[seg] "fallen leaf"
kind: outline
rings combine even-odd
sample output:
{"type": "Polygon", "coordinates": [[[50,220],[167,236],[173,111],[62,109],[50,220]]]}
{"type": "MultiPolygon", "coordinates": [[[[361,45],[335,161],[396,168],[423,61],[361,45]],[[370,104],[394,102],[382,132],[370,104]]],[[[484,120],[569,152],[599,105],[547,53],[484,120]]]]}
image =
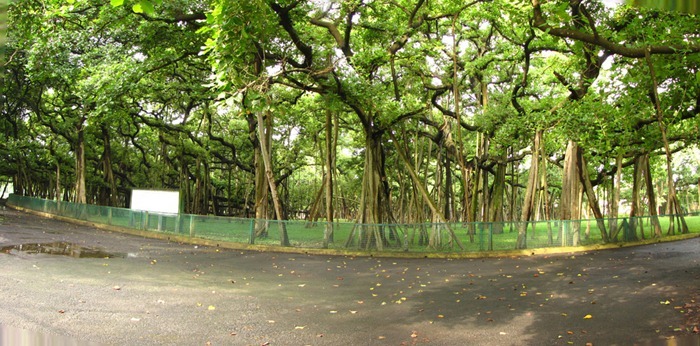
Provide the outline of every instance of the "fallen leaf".
{"type": "Polygon", "coordinates": [[[295,326],[295,330],[303,330],[305,327],[306,326],[295,326]]]}
{"type": "Polygon", "coordinates": [[[417,336],[418,336],[416,331],[413,331],[411,335],[411,338],[417,338],[417,336]]]}
{"type": "Polygon", "coordinates": [[[215,306],[211,305],[209,307],[208,305],[208,310],[214,310],[217,308],[215,306]]]}
{"type": "Polygon", "coordinates": [[[592,317],[592,315],[588,314],[583,317],[585,319],[591,319],[592,317]]]}
{"type": "Polygon", "coordinates": [[[58,309],[58,313],[62,314],[65,313],[65,310],[61,310],[63,309],[59,310],[58,309]]]}

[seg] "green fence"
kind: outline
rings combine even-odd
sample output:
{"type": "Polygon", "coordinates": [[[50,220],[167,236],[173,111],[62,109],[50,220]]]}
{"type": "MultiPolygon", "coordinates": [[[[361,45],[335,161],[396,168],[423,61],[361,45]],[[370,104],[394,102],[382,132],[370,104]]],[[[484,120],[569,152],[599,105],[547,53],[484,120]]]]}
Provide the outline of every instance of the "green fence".
{"type": "MultiPolygon", "coordinates": [[[[427,252],[468,252],[510,250],[515,249],[519,230],[526,228],[525,249],[568,246],[602,244],[601,233],[595,220],[561,220],[521,222],[430,223],[414,224],[360,224],[345,222],[337,222],[327,226],[327,222],[284,221],[178,214],[160,214],[127,209],[66,202],[11,195],[8,201],[9,205],[74,219],[144,231],[155,232],[227,242],[269,245],[282,245],[285,232],[290,246],[302,248],[333,248],[337,249],[427,252]]],[[[603,221],[608,232],[613,228],[614,242],[633,242],[652,237],[652,218],[646,217],[607,219],[603,221]]],[[[700,232],[700,216],[688,214],[685,218],[691,232],[700,232]]],[[[670,217],[657,217],[666,237],[670,217]]]]}

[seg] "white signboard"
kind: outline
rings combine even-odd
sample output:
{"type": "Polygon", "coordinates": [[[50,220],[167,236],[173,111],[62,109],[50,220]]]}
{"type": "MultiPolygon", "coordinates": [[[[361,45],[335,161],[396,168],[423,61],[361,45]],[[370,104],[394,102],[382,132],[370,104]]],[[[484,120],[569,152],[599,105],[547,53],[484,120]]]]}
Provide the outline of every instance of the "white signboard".
{"type": "Polygon", "coordinates": [[[145,211],[159,213],[177,214],[179,211],[179,191],[146,190],[132,190],[131,201],[131,209],[134,210],[145,211]]]}
{"type": "Polygon", "coordinates": [[[6,199],[10,197],[8,196],[14,192],[13,188],[13,184],[11,182],[9,183],[0,183],[0,195],[1,193],[0,199],[6,199]]]}

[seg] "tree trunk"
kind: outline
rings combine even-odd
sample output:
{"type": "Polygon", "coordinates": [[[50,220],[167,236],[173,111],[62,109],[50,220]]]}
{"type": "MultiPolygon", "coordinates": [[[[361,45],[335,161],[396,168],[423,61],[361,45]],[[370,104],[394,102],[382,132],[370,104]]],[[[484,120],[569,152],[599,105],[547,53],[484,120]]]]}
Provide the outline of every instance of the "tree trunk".
{"type": "Polygon", "coordinates": [[[322,183],[321,181],[321,186],[316,193],[311,205],[308,207],[307,222],[306,227],[309,228],[314,226],[319,217],[321,205],[324,198],[324,194],[326,191],[327,176],[325,174],[322,183]]]}
{"type": "MultiPolygon", "coordinates": [[[[629,226],[631,232],[635,232],[636,235],[637,226],[641,224],[637,218],[643,214],[640,208],[641,205],[640,200],[640,190],[643,183],[643,175],[642,171],[644,170],[642,156],[637,156],[634,161],[633,171],[633,178],[632,195],[629,226]]],[[[617,239],[617,228],[616,233],[611,237],[613,240],[617,239]]],[[[641,230],[641,239],[645,238],[644,232],[641,230]]]]}
{"type": "MultiPolygon", "coordinates": [[[[516,205],[518,190],[517,186],[519,181],[519,176],[515,172],[515,162],[511,162],[511,192],[509,210],[510,228],[509,232],[513,232],[515,230],[516,214],[516,205]]],[[[511,156],[513,152],[513,148],[510,149],[511,156]]]]}
{"type": "Polygon", "coordinates": [[[621,153],[616,158],[616,173],[613,179],[612,184],[612,191],[609,210],[609,220],[610,240],[614,242],[616,241],[618,234],[617,220],[619,208],[621,187],[621,181],[622,161],[623,157],[621,153]]]}
{"type": "MultiPolygon", "coordinates": [[[[580,189],[580,179],[577,171],[578,163],[578,146],[574,141],[569,141],[567,147],[564,163],[564,168],[562,180],[562,195],[560,201],[560,218],[562,221],[562,227],[561,240],[562,246],[568,245],[568,240],[569,235],[574,235],[578,234],[580,225],[579,221],[581,217],[579,197],[580,189]]],[[[576,235],[573,238],[573,245],[577,245],[576,235]]]]}
{"type": "Polygon", "coordinates": [[[326,185],[325,195],[326,203],[326,226],[324,232],[324,248],[327,248],[329,243],[333,242],[334,231],[333,226],[333,218],[334,214],[333,205],[333,189],[334,185],[333,180],[335,148],[334,146],[333,129],[333,112],[327,107],[326,112],[325,134],[326,136],[326,153],[325,162],[327,169],[325,185],[326,185]]]}
{"type": "Polygon", "coordinates": [[[446,148],[444,158],[444,165],[443,165],[445,172],[444,195],[444,215],[446,219],[450,221],[454,221],[453,208],[454,208],[453,199],[453,188],[451,164],[446,148]]]}
{"type": "Polygon", "coordinates": [[[653,229],[654,237],[659,238],[662,234],[661,227],[658,218],[658,212],[654,190],[653,182],[649,160],[649,155],[648,153],[642,156],[642,162],[644,173],[648,201],[647,202],[649,206],[649,212],[653,229]]]}
{"type": "Polygon", "coordinates": [[[553,244],[553,231],[552,226],[551,203],[551,199],[549,195],[549,190],[547,168],[547,162],[545,149],[543,143],[540,146],[540,157],[541,165],[539,169],[540,177],[540,185],[542,193],[542,201],[544,216],[546,220],[547,228],[548,244],[551,245],[553,244]]]}
{"type": "Polygon", "coordinates": [[[57,159],[56,166],[56,177],[55,192],[55,196],[56,202],[60,204],[61,200],[61,193],[60,172],[60,161],[59,163],[57,159]]]}
{"type": "MultiPolygon", "coordinates": [[[[255,231],[256,237],[263,237],[267,236],[267,230],[269,215],[269,209],[268,194],[269,188],[265,173],[265,168],[261,146],[261,142],[269,143],[269,135],[261,137],[256,134],[257,128],[266,126],[263,122],[258,123],[256,116],[251,113],[247,117],[249,133],[249,138],[253,146],[254,154],[254,205],[255,231]]],[[[269,134],[270,131],[264,131],[269,134]]]]}
{"type": "MultiPolygon", "coordinates": [[[[389,134],[399,155],[414,183],[420,192],[423,198],[428,205],[435,216],[437,216],[439,222],[444,224],[444,226],[450,234],[452,240],[462,251],[464,248],[461,242],[450,226],[444,215],[439,211],[437,204],[433,201],[424,185],[423,185],[403,150],[394,136],[389,131],[389,134]]],[[[431,246],[442,247],[442,243],[432,243],[431,246]]],[[[433,237],[431,234],[431,240],[433,237]]]]}
{"type": "Polygon", "coordinates": [[[493,234],[499,234],[503,233],[504,222],[503,211],[503,203],[505,191],[506,180],[506,164],[500,161],[497,165],[493,185],[493,191],[491,195],[490,212],[489,210],[490,221],[493,222],[493,234]]]}
{"type": "Polygon", "coordinates": [[[361,203],[359,209],[359,220],[361,225],[359,245],[364,248],[375,248],[381,251],[384,246],[388,244],[384,235],[385,224],[391,221],[387,190],[384,185],[387,183],[385,173],[383,148],[381,142],[381,133],[377,133],[371,128],[365,130],[365,160],[362,187],[361,203]]]}
{"type": "Polygon", "coordinates": [[[180,202],[181,206],[185,206],[182,211],[184,213],[192,213],[191,204],[191,192],[189,174],[188,166],[186,162],[184,154],[180,154],[180,158],[179,181],[181,201],[180,202]]]}
{"type": "Polygon", "coordinates": [[[75,172],[76,176],[75,187],[75,203],[83,204],[87,203],[86,194],[86,184],[85,153],[85,146],[84,129],[81,122],[77,129],[77,138],[75,146],[75,172]]]}
{"type": "Polygon", "coordinates": [[[593,212],[598,227],[600,231],[603,243],[609,242],[609,237],[606,229],[604,217],[600,209],[597,198],[589,177],[586,163],[584,157],[583,157],[581,148],[577,146],[576,152],[577,158],[577,170],[584,190],[587,196],[589,207],[593,212]]]}
{"type": "Polygon", "coordinates": [[[107,126],[103,124],[101,128],[103,143],[103,151],[102,158],[104,183],[108,187],[102,189],[103,191],[101,198],[101,204],[111,206],[117,206],[117,189],[112,167],[111,154],[111,140],[107,126]]]}
{"type": "MultiPolygon", "coordinates": [[[[264,165],[265,173],[270,190],[277,219],[280,235],[280,246],[290,246],[290,243],[286,229],[286,225],[284,219],[278,195],[276,183],[274,178],[271,166],[270,152],[267,147],[266,140],[262,140],[260,143],[262,157],[264,165]]],[[[263,128],[263,118],[261,112],[256,112],[258,124],[258,138],[266,138],[263,128]]],[[[268,119],[272,116],[268,111],[268,119]]],[[[270,136],[269,132],[267,135],[270,136]]]]}
{"type": "MultiPolygon", "coordinates": [[[[457,144],[455,147],[460,168],[462,180],[462,215],[461,219],[466,222],[474,221],[470,219],[470,201],[469,192],[470,188],[469,179],[469,174],[466,167],[466,161],[464,157],[464,142],[462,133],[461,118],[461,101],[459,83],[456,83],[459,79],[458,73],[459,69],[457,47],[456,30],[456,23],[459,17],[455,15],[452,22],[452,38],[453,78],[454,110],[457,126],[457,144]]],[[[473,234],[470,230],[470,239],[473,243],[473,234]]]]}
{"type": "Polygon", "coordinates": [[[526,191],[522,206],[520,222],[518,224],[518,236],[516,245],[516,249],[523,249],[527,248],[527,228],[533,213],[536,192],[538,188],[538,177],[540,147],[543,135],[543,130],[537,130],[535,134],[533,145],[531,162],[526,191]]]}
{"type": "Polygon", "coordinates": [[[652,82],[652,93],[654,106],[663,141],[665,152],[667,173],[668,195],[669,227],[667,234],[673,234],[675,230],[674,227],[674,215],[680,219],[681,225],[681,231],[683,234],[690,233],[684,217],[681,205],[676,192],[675,183],[673,179],[672,160],[672,156],[666,130],[666,126],[663,120],[663,113],[660,102],[658,91],[658,84],[656,79],[655,70],[650,55],[649,50],[645,48],[645,53],[646,61],[648,65],[652,82]]]}

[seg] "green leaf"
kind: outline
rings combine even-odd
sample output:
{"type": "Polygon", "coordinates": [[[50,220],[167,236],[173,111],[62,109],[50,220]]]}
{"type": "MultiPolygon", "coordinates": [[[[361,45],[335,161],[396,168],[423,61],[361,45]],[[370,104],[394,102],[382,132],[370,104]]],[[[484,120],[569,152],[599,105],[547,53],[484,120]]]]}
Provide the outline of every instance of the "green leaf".
{"type": "Polygon", "coordinates": [[[124,0],[110,0],[110,2],[111,6],[115,7],[122,6],[124,2],[124,0]]]}
{"type": "Polygon", "coordinates": [[[132,8],[135,13],[143,13],[148,15],[152,15],[156,12],[155,11],[154,7],[151,1],[145,0],[141,0],[136,4],[135,4],[132,8]]]}
{"type": "Polygon", "coordinates": [[[700,4],[698,1],[676,0],[666,0],[662,1],[658,0],[626,0],[626,3],[633,6],[644,7],[649,7],[663,10],[672,11],[685,12],[693,14],[700,14],[700,4]]]}

